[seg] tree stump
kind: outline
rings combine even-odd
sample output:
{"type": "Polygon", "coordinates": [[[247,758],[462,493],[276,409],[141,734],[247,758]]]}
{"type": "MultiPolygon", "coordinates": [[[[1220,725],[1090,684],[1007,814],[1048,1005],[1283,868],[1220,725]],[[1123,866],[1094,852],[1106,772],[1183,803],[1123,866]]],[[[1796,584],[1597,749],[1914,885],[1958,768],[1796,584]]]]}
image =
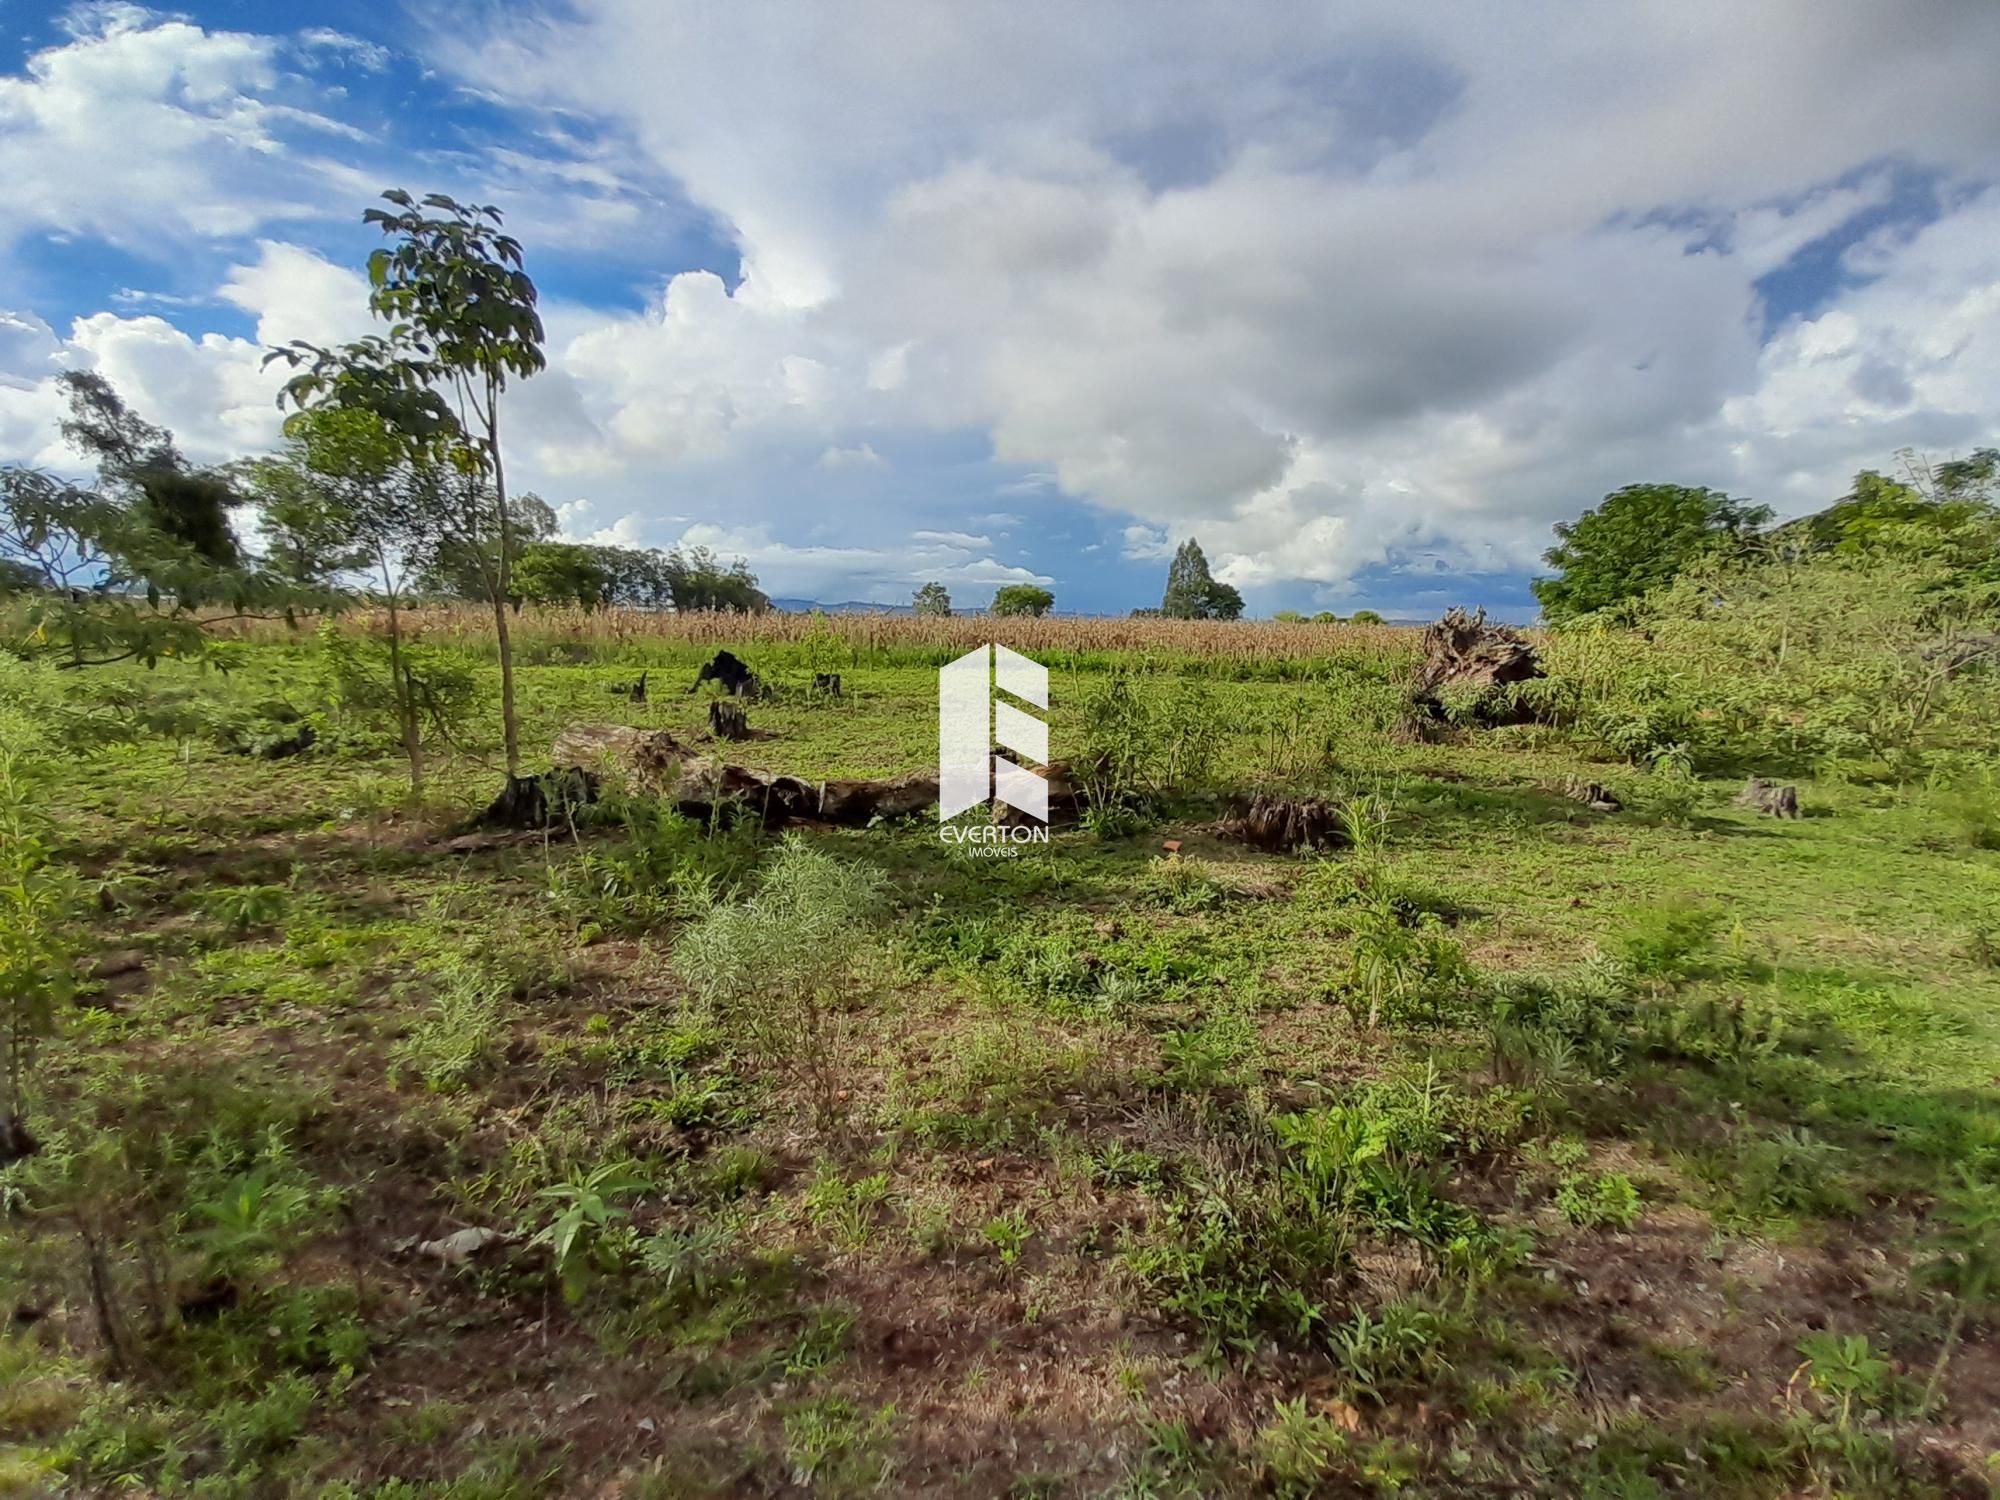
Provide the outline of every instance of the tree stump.
{"type": "Polygon", "coordinates": [[[1233,813],[1213,826],[1216,836],[1275,852],[1341,847],[1347,842],[1346,827],[1337,806],[1323,799],[1280,798],[1261,793],[1240,804],[1233,813]]]}
{"type": "Polygon", "coordinates": [[[545,829],[567,822],[577,811],[597,801],[600,789],[598,778],[587,769],[558,767],[540,775],[511,776],[491,804],[468,825],[471,829],[545,829]]]}
{"type": "Polygon", "coordinates": [[[749,738],[750,732],[745,707],[739,702],[726,702],[718,700],[710,704],[708,717],[711,731],[715,738],[731,741],[741,741],[749,738]]]}
{"type": "Polygon", "coordinates": [[[842,697],[842,686],[840,673],[814,673],[813,686],[815,692],[827,697],[837,699],[842,697]]]}
{"type": "Polygon", "coordinates": [[[1736,804],[1774,817],[1796,819],[1801,817],[1796,787],[1780,785],[1752,775],[1734,800],[1736,804]]]}
{"type": "Polygon", "coordinates": [[[41,1145],[17,1114],[9,1114],[0,1118],[0,1168],[39,1153],[41,1145]]]}
{"type": "Polygon", "coordinates": [[[1597,811],[1610,813],[1622,810],[1622,801],[1607,788],[1595,781],[1583,781],[1571,776],[1565,783],[1563,790],[1565,796],[1597,811]]]}
{"type": "MultiPolygon", "coordinates": [[[[1418,668],[1412,689],[1412,701],[1435,717],[1444,716],[1446,693],[1451,690],[1488,690],[1544,676],[1533,646],[1513,628],[1487,622],[1483,608],[1472,614],[1456,606],[1427,628],[1423,639],[1424,660],[1418,668]]],[[[1524,716],[1495,702],[1482,708],[1476,716],[1484,723],[1517,722],[1524,716]]]]}

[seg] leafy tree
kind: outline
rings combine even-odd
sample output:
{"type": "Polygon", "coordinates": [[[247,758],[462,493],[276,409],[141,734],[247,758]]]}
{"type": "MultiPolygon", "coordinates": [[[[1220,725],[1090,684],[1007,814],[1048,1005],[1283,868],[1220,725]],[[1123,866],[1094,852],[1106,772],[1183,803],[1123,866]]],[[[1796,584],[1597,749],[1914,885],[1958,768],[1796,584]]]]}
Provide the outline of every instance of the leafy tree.
{"type": "Polygon", "coordinates": [[[1383,618],[1379,613],[1370,609],[1362,609],[1354,612],[1350,617],[1350,623],[1357,624],[1379,624],[1384,623],[1383,618]]]}
{"type": "Polygon", "coordinates": [[[663,555],[664,580],[674,609],[680,612],[711,610],[760,613],[770,609],[770,602],[742,557],[724,568],[710,548],[696,546],[675,548],[663,555]]]}
{"type": "Polygon", "coordinates": [[[913,603],[914,612],[919,616],[948,617],[953,612],[949,593],[941,583],[932,581],[924,584],[915,592],[913,603]]]}
{"type": "Polygon", "coordinates": [[[1207,590],[1213,581],[1205,555],[1196,540],[1190,539],[1179,545],[1171,562],[1161,610],[1169,618],[1205,618],[1207,590]]]}
{"type": "Polygon", "coordinates": [[[502,231],[502,213],[492,206],[464,205],[443,194],[428,194],[420,203],[400,188],[382,194],[390,209],[371,208],[362,215],[392,242],[369,256],[370,310],[391,326],[388,337],[374,336],[332,351],[298,341],[272,355],[299,369],[280,398],[300,405],[360,406],[372,411],[407,444],[425,446],[444,439],[461,482],[456,537],[478,549],[485,592],[492,605],[500,658],[503,731],[510,789],[519,778],[520,753],[508,608],[516,543],[501,443],[500,398],[512,379],[530,377],[546,366],[537,290],[525,271],[520,243],[502,231]]]}
{"type": "Polygon", "coordinates": [[[321,476],[308,464],[303,447],[296,444],[290,452],[243,461],[236,466],[234,481],[256,506],[258,530],[269,569],[301,587],[337,588],[342,578],[370,565],[372,558],[353,534],[351,519],[321,476]]]}
{"type": "MultiPolygon", "coordinates": [[[[489,502],[481,504],[472,514],[473,525],[452,528],[429,547],[418,583],[425,592],[482,602],[488,600],[491,581],[499,570],[499,540],[496,529],[483,519],[491,514],[489,502]]],[[[560,531],[556,513],[537,493],[525,492],[510,501],[511,526],[516,562],[532,544],[553,540],[560,531]]],[[[508,602],[517,609],[525,596],[517,587],[509,589],[508,602]]]]}
{"type": "Polygon", "coordinates": [[[71,409],[61,428],[99,466],[95,490],[25,466],[0,467],[0,601],[6,604],[7,649],[26,657],[47,657],[66,670],[136,658],[152,666],[161,656],[198,654],[207,644],[203,606],[227,602],[239,618],[254,611],[287,609],[301,595],[283,574],[244,557],[228,520],[237,495],[224,475],[187,471],[169,433],[137,417],[103,378],[91,372],[61,377],[71,409]]]}
{"type": "Polygon", "coordinates": [[[1241,594],[1234,587],[1217,581],[1212,577],[1205,555],[1196,540],[1190,539],[1178,547],[1171,563],[1160,612],[1166,618],[1234,620],[1241,616],[1244,606],[1241,594]]]}
{"type": "Polygon", "coordinates": [[[612,605],[656,609],[668,607],[673,604],[667,554],[658,548],[640,549],[617,547],[592,548],[604,578],[605,602],[612,605]]]}
{"type": "MultiPolygon", "coordinates": [[[[326,405],[297,413],[286,422],[287,451],[243,466],[243,478],[262,502],[261,526],[271,553],[295,579],[327,583],[339,575],[367,571],[387,612],[390,695],[414,793],[422,791],[424,722],[444,730],[448,697],[439,671],[404,642],[401,613],[410,574],[431,559],[428,554],[449,532],[458,478],[447,469],[447,448],[441,439],[425,445],[406,442],[375,411],[326,405]]],[[[334,664],[338,676],[351,687],[364,668],[350,651],[334,664]]]]}
{"type": "Polygon", "coordinates": [[[1272,618],[1275,623],[1304,623],[1306,618],[1300,611],[1287,609],[1275,612],[1272,618]]]}
{"type": "Polygon", "coordinates": [[[995,593],[989,612],[1000,616],[1030,615],[1039,617],[1047,613],[1054,604],[1053,592],[1033,585],[1015,584],[1002,587],[995,593]]]}
{"type": "MultiPolygon", "coordinates": [[[[35,468],[0,467],[0,601],[7,603],[7,648],[22,657],[49,657],[61,668],[72,669],[136,658],[151,665],[161,656],[199,652],[203,635],[200,619],[180,606],[170,579],[163,593],[156,582],[145,595],[128,591],[126,543],[139,540],[139,526],[128,507],[35,468]]],[[[188,561],[188,571],[206,577],[209,570],[188,561]]]]}
{"type": "Polygon", "coordinates": [[[1694,562],[1742,549],[1747,541],[1772,518],[1769,507],[1744,503],[1714,490],[1662,484],[1624,486],[1573,522],[1558,523],[1554,528],[1559,543],[1544,554],[1545,562],[1561,571],[1557,577],[1534,579],[1532,586],[1547,621],[1558,623],[1638,596],[1667,583],[1694,562]]]}
{"type": "Polygon", "coordinates": [[[523,547],[514,569],[513,579],[516,596],[531,602],[547,604],[570,604],[593,610],[607,602],[611,583],[601,554],[606,550],[570,543],[535,541],[523,547]]]}
{"type": "Polygon", "coordinates": [[[1327,624],[1339,623],[1339,618],[1337,614],[1331,611],[1319,611],[1312,616],[1312,623],[1327,624]]]}
{"type": "Polygon", "coordinates": [[[101,487],[126,497],[140,523],[191,549],[197,556],[219,566],[232,566],[242,559],[228,512],[239,501],[222,474],[189,469],[169,432],[136,416],[104,376],[94,371],[70,371],[56,377],[69,405],[69,414],[59,422],[59,429],[71,446],[97,463],[101,487]]]}
{"type": "Polygon", "coordinates": [[[1909,482],[1892,479],[1872,470],[1858,474],[1848,495],[1823,511],[1778,528],[1771,536],[1781,547],[1833,552],[1850,557],[1881,555],[1940,565],[1948,571],[1940,586],[2000,581],[2000,513],[1993,502],[1994,473],[2000,452],[1984,448],[1969,458],[1931,468],[1911,460],[1909,482]]]}

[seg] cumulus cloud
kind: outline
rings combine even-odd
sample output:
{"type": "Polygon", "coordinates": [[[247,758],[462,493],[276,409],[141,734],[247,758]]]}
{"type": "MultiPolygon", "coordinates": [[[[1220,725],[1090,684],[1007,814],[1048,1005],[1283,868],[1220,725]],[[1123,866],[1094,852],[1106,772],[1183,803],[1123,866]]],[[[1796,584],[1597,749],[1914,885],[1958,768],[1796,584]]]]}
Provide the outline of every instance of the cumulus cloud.
{"type": "Polygon", "coordinates": [[[367,326],[365,279],[288,243],[262,242],[255,260],[231,268],[215,295],[255,318],[255,340],[216,334],[191,335],[159,315],[100,312],[77,318],[62,337],[32,315],[0,313],[0,453],[56,468],[74,471],[78,459],[61,444],[54,427],[63,406],[52,381],[63,369],[91,369],[103,373],[138,412],[172,429],[190,459],[214,463],[268,448],[279,441],[281,417],[275,403],[283,375],[264,367],[265,348],[299,338],[327,343],[354,336],[367,326]]]}
{"type": "Polygon", "coordinates": [[[822,452],[818,461],[819,467],[827,469],[860,468],[882,468],[885,462],[869,443],[864,442],[851,447],[829,446],[822,452]]]}
{"type": "Polygon", "coordinates": [[[328,114],[278,66],[283,44],[275,38],[163,20],[136,6],[120,5],[74,11],[69,40],[30,56],[22,76],[0,76],[0,179],[7,182],[7,213],[0,220],[0,244],[32,232],[86,235],[150,255],[161,238],[213,241],[253,233],[263,224],[325,216],[327,185],[341,176],[313,155],[313,148],[358,135],[357,128],[328,114]]]}
{"type": "MultiPolygon", "coordinates": [[[[1138,519],[1125,553],[1146,558],[1197,532],[1232,581],[1341,580],[1380,562],[1474,570],[1531,566],[1550,522],[1634,477],[1686,478],[1811,503],[1911,431],[1970,430],[1966,422],[1916,421],[1912,404],[1943,399],[1990,428],[2000,411],[1965,340],[1904,337],[1892,321],[1918,310],[1970,331],[1991,271],[1911,259],[1903,290],[1838,299],[1855,332],[1818,318],[1764,345],[1759,279],[1889,197],[1889,159],[1968,182],[1995,160],[2000,117],[1982,62],[2000,43],[2000,13],[1969,2],[1894,14],[1869,5],[1657,3],[1598,13],[1548,5],[1489,19],[1378,5],[1250,17],[1221,7],[1167,5],[1138,23],[1118,8],[954,7],[927,17],[861,0],[786,26],[695,24],[631,0],[603,0],[579,13],[499,20],[482,37],[439,44],[446,63],[502,93],[606,113],[738,233],[747,281],[732,299],[701,287],[680,330],[677,282],[655,324],[592,345],[626,445],[694,444],[860,414],[988,433],[997,459],[1051,473],[1064,491],[1138,519]],[[636,415],[661,400],[678,420],[657,427],[636,415]],[[783,377],[790,357],[810,368],[802,387],[783,377]]],[[[1883,253],[1897,267],[1932,233],[1974,244],[1978,205],[1960,201],[1936,228],[1883,253]]]]}
{"type": "MultiPolygon", "coordinates": [[[[748,555],[778,591],[906,597],[910,585],[1050,581],[994,554],[992,505],[1099,507],[1108,551],[1151,565],[1197,534],[1221,578],[1253,589],[1306,579],[1338,591],[1363,572],[1508,573],[1532,568],[1553,522],[1634,479],[1714,484],[1794,510],[1822,503],[1899,446],[1967,447],[2000,429],[2000,210],[1987,180],[2000,153],[2000,97],[1987,85],[2000,11],[1979,0],[1886,9],[1867,0],[1647,0],[1615,10],[1546,5],[1438,13],[1379,0],[1328,10],[972,4],[919,10],[885,0],[707,15],[630,0],[482,10],[422,44],[449,80],[532,125],[535,136],[449,157],[452,170],[515,189],[528,247],[638,259],[674,214],[708,214],[736,244],[741,267],[658,265],[636,311],[550,298],[550,371],[521,387],[508,417],[522,482],[557,496],[587,487],[603,510],[564,516],[565,535],[665,543],[682,537],[748,555]],[[1801,302],[1773,301],[1773,278],[1858,233],[1801,302]]],[[[354,205],[369,122],[341,118],[329,67],[382,68],[377,44],[318,29],[288,39],[209,30],[125,8],[97,9],[0,87],[0,165],[18,185],[12,227],[134,244],[183,235],[231,242],[213,297],[255,322],[255,340],[200,331],[202,307],[144,289],[120,310],[0,320],[0,444],[44,452],[54,369],[102,367],[203,455],[267,442],[277,422],[257,344],[350,336],[366,323],[358,281],[272,225],[354,205]]]]}

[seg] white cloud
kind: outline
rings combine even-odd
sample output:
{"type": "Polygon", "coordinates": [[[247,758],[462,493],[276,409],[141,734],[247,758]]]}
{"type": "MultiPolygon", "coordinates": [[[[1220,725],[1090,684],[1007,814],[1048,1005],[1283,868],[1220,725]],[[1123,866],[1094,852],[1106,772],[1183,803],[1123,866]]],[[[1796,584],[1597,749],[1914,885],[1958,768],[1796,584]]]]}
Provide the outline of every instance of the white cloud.
{"type": "MultiPolygon", "coordinates": [[[[1961,2],[1913,18],[1869,5],[1662,0],[1612,11],[1516,7],[1503,22],[1384,4],[1259,15],[1183,3],[1148,14],[1140,47],[1124,12],[1038,5],[953,7],[924,16],[862,0],[784,27],[709,24],[630,0],[604,0],[573,19],[500,20],[484,38],[439,42],[444,60],[489,88],[607,115],[738,232],[748,280],[735,298],[674,282],[664,315],[586,339],[592,384],[616,393],[609,431],[634,458],[670,464],[860,420],[987,431],[997,459],[1053,475],[1063,490],[1139,519],[1125,555],[1158,557],[1168,538],[1199,533],[1223,576],[1247,584],[1300,576],[1335,582],[1380,561],[1501,569],[1531,566],[1552,521],[1632,478],[1669,478],[1826,499],[1848,466],[1884,459],[1903,390],[1974,391],[1984,369],[1961,342],[1932,352],[1883,328],[1848,339],[1853,365],[1803,467],[1800,450],[1743,428],[1813,398],[1790,344],[1833,338],[1832,324],[1763,347],[1756,279],[1890,195],[1892,157],[1963,179],[2000,154],[2000,103],[1985,83],[2000,12],[1961,2]],[[809,383],[784,378],[790,358],[811,362],[809,383]]],[[[1986,304],[1976,283],[1929,310],[1966,329],[1986,304]]],[[[1903,316],[1906,302],[1841,298],[1864,321],[1903,316]]],[[[2000,395],[1964,398],[1988,426],[2000,421],[2000,395]]]]}
{"type": "Polygon", "coordinates": [[[138,413],[173,430],[190,459],[211,463],[269,448],[280,439],[281,415],[275,403],[284,371],[263,366],[267,347],[300,338],[327,343],[353,337],[367,325],[365,280],[293,245],[260,241],[257,260],[233,267],[215,295],[256,318],[255,340],[213,334],[191,335],[158,315],[123,316],[105,311],[78,318],[61,339],[38,318],[0,312],[0,453],[75,472],[79,459],[60,442],[54,428],[63,406],[52,380],[64,368],[102,371],[138,413]]]}
{"type": "Polygon", "coordinates": [[[298,134],[353,138],[354,128],[318,111],[276,63],[282,47],[276,38],[205,29],[179,20],[163,20],[133,5],[75,11],[70,41],[30,56],[23,76],[0,76],[0,179],[7,183],[7,214],[0,222],[0,246],[33,231],[92,236],[140,253],[157,254],[160,238],[215,241],[248,234],[271,222],[324,216],[327,173],[308,156],[285,147],[298,134]]]}
{"type": "Polygon", "coordinates": [[[817,462],[822,469],[882,468],[886,463],[870,444],[864,442],[852,447],[829,446],[821,454],[817,462]]]}
{"type": "Polygon", "coordinates": [[[908,544],[873,547],[790,543],[773,538],[765,527],[728,527],[705,523],[688,527],[679,540],[687,546],[707,546],[723,557],[745,556],[767,592],[783,597],[813,597],[835,602],[850,597],[881,603],[907,603],[916,586],[933,580],[974,593],[1012,583],[1051,584],[1054,579],[980,553],[985,539],[914,535],[908,544]]]}
{"type": "Polygon", "coordinates": [[[378,72],[387,67],[392,58],[389,50],[375,43],[328,28],[309,28],[298,33],[297,44],[308,55],[309,61],[329,59],[350,64],[369,72],[378,72]]]}

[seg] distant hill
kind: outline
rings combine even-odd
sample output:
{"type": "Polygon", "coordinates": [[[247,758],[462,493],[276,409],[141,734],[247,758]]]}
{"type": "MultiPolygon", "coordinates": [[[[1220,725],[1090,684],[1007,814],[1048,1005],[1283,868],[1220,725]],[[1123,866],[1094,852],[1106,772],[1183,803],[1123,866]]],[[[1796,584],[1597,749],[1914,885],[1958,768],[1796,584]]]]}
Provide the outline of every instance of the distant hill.
{"type": "Polygon", "coordinates": [[[829,603],[809,599],[791,598],[773,598],[770,603],[774,609],[787,612],[809,612],[817,610],[829,613],[863,613],[908,615],[914,612],[912,606],[856,601],[829,603]]]}

